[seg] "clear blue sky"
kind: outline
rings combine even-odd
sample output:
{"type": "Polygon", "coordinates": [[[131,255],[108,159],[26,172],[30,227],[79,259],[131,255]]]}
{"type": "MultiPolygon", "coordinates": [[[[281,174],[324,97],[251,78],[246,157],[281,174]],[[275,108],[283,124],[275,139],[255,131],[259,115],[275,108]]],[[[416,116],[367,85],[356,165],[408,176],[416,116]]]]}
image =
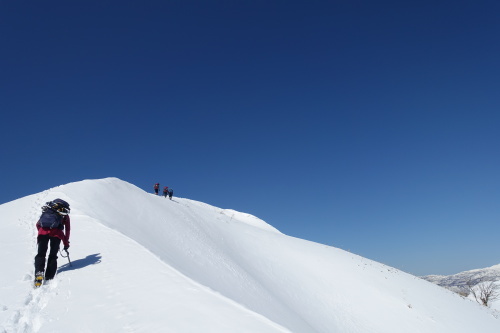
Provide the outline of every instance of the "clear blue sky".
{"type": "Polygon", "coordinates": [[[451,273],[500,264],[500,90],[500,1],[265,1],[32,1],[0,1],[0,81],[1,203],[73,181],[116,176],[151,192],[155,181],[174,188],[176,195],[256,215],[289,235],[339,247],[418,275],[451,273]]]}

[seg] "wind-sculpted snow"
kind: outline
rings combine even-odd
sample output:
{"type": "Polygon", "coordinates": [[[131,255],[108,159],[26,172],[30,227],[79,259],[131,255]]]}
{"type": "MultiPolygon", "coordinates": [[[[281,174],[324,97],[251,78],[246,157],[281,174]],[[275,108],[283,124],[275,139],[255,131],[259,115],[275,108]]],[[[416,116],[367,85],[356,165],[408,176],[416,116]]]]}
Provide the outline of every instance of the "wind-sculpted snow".
{"type": "Polygon", "coordinates": [[[217,332],[392,333],[409,332],[444,333],[470,333],[481,327],[481,332],[500,332],[500,322],[491,312],[470,301],[416,277],[339,249],[287,236],[255,216],[182,198],[171,200],[145,192],[135,186],[115,178],[88,180],[58,187],[0,206],[0,216],[5,225],[0,247],[2,267],[10,267],[0,272],[2,286],[0,297],[0,332],[217,332]],[[35,253],[35,223],[43,203],[58,196],[71,204],[72,235],[70,252],[73,265],[69,267],[65,258],[59,258],[59,274],[51,283],[36,290],[31,288],[33,257],[35,253]]]}

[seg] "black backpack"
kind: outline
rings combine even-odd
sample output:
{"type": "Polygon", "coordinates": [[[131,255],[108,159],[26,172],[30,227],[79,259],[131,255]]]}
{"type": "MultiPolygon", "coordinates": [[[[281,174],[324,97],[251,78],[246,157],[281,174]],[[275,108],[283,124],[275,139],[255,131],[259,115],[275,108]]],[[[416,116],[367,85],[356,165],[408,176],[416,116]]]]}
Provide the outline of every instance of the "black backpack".
{"type": "Polygon", "coordinates": [[[56,199],[46,203],[46,205],[42,207],[42,213],[39,220],[39,225],[43,228],[47,228],[54,229],[52,228],[64,229],[64,225],[62,224],[63,216],[68,214],[70,210],[69,208],[69,204],[65,201],[61,199],[56,199]]]}

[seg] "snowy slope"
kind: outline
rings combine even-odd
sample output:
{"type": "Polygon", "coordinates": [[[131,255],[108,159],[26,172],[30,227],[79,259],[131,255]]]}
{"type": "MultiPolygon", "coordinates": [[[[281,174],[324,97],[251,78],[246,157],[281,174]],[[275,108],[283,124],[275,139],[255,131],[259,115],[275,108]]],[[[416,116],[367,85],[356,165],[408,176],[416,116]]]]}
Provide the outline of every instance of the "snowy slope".
{"type": "Polygon", "coordinates": [[[115,178],[71,183],[11,202],[0,206],[0,213],[4,226],[0,244],[2,270],[0,274],[0,332],[154,332],[262,332],[389,333],[411,332],[440,333],[475,332],[479,326],[482,332],[500,332],[500,322],[491,311],[440,287],[395,269],[335,248],[287,236],[256,217],[182,198],[170,200],[147,193],[132,185],[115,178]],[[69,201],[72,209],[71,268],[63,257],[59,259],[60,269],[55,281],[37,290],[31,288],[35,239],[34,225],[44,203],[57,197],[69,201]]]}

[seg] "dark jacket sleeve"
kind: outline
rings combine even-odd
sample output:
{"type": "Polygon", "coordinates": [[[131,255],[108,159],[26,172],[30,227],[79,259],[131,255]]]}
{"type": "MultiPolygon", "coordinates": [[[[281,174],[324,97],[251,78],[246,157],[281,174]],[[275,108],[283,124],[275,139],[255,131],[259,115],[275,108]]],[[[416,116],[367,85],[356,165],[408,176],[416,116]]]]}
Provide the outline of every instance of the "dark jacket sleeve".
{"type": "Polygon", "coordinates": [[[64,227],[64,231],[65,235],[63,239],[62,238],[64,246],[69,246],[70,233],[71,229],[70,223],[70,219],[69,215],[66,215],[63,220],[64,227]]]}

